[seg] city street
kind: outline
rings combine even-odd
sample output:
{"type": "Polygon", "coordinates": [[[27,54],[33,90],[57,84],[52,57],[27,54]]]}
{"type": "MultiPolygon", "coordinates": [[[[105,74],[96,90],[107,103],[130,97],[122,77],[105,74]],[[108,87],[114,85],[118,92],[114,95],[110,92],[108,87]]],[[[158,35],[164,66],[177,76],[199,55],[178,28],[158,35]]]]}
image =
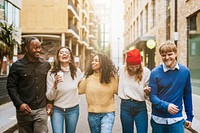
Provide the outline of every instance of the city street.
{"type": "MultiPolygon", "coordinates": [[[[85,98],[85,95],[81,95],[80,98],[80,115],[77,127],[77,133],[90,133],[90,132],[87,120],[87,106],[85,98]]],[[[116,109],[116,114],[115,121],[113,129],[113,133],[122,133],[120,118],[120,114],[119,110],[120,104],[120,100],[116,95],[115,99],[116,103],[115,105],[116,109]]],[[[199,113],[197,112],[199,109],[199,107],[195,105],[197,105],[198,100],[200,100],[200,97],[196,95],[193,95],[194,101],[194,111],[195,117],[193,121],[193,125],[198,132],[200,132],[200,128],[198,126],[200,123],[199,117],[199,113]]],[[[150,104],[148,101],[147,104],[149,117],[150,119],[150,108],[151,110],[150,104]]],[[[52,133],[50,122],[49,120],[49,133],[52,133]]],[[[151,133],[151,127],[149,123],[149,126],[148,133],[151,133]]],[[[192,133],[188,130],[185,130],[185,133],[192,133]]],[[[13,132],[16,133],[18,133],[18,131],[13,132]]]]}

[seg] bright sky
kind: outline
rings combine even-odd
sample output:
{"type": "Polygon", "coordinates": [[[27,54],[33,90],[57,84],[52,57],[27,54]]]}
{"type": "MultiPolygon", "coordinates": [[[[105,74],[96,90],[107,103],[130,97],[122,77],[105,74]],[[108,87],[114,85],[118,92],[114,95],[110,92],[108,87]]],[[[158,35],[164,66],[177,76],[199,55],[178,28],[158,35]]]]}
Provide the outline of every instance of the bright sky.
{"type": "Polygon", "coordinates": [[[123,58],[124,40],[123,36],[124,28],[123,13],[124,9],[123,0],[94,0],[94,3],[105,3],[109,6],[111,7],[111,45],[112,43],[111,50],[111,57],[113,61],[116,65],[117,66],[121,66],[122,64],[123,58]],[[119,49],[118,47],[119,45],[119,49]]]}

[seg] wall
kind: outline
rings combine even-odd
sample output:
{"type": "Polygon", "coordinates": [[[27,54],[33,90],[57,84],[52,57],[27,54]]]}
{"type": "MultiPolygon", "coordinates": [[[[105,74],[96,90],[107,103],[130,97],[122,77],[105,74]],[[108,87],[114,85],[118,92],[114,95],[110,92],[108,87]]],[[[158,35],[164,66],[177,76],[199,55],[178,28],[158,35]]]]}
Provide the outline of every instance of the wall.
{"type": "Polygon", "coordinates": [[[5,103],[11,101],[7,91],[6,85],[7,83],[7,76],[0,76],[0,105],[5,103]]]}

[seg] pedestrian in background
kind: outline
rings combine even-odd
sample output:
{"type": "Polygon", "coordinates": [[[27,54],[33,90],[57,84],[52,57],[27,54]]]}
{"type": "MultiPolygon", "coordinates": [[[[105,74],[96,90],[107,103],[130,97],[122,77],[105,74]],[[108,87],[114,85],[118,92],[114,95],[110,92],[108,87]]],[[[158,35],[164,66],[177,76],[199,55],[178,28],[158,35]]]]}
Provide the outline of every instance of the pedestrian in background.
{"type": "Polygon", "coordinates": [[[52,111],[52,106],[51,104],[47,104],[46,93],[46,79],[47,73],[51,66],[50,65],[47,61],[40,57],[41,48],[41,44],[39,40],[34,37],[30,37],[25,39],[25,50],[26,52],[23,58],[20,59],[13,63],[10,69],[10,70],[7,81],[7,85],[8,93],[16,108],[16,114],[18,126],[19,133],[46,133],[48,132],[47,121],[47,110],[50,109],[49,115],[52,111]]]}
{"type": "Polygon", "coordinates": [[[117,70],[116,69],[113,63],[109,57],[103,54],[99,54],[95,55],[89,67],[86,71],[85,73],[85,77],[79,84],[79,94],[84,94],[86,95],[86,99],[88,106],[88,121],[91,133],[112,133],[112,130],[115,118],[114,93],[115,94],[117,94],[118,88],[117,70]]]}
{"type": "Polygon", "coordinates": [[[127,53],[126,62],[126,63],[119,71],[119,85],[118,96],[119,96],[121,100],[120,111],[120,115],[122,126],[123,133],[133,133],[134,131],[134,123],[135,123],[137,131],[137,133],[147,133],[148,127],[148,120],[147,109],[146,105],[145,98],[149,93],[150,89],[148,86],[149,78],[150,74],[150,70],[142,65],[141,60],[140,52],[139,50],[135,48],[127,53]]]}
{"type": "Polygon", "coordinates": [[[78,120],[79,116],[79,104],[78,87],[77,89],[78,83],[82,77],[82,74],[80,69],[75,66],[73,53],[72,52],[68,47],[61,47],[57,52],[55,61],[52,69],[48,72],[47,79],[47,90],[46,95],[49,100],[54,101],[54,110],[52,115],[51,118],[52,129],[54,133],[63,133],[64,131],[64,123],[65,125],[65,132],[68,133],[75,133],[78,120]]]}
{"type": "Polygon", "coordinates": [[[152,70],[150,77],[150,81],[149,86],[152,88],[150,94],[150,99],[152,103],[152,109],[151,124],[153,133],[170,133],[175,132],[184,133],[184,123],[186,128],[191,127],[192,123],[193,116],[192,101],[192,93],[190,77],[190,73],[189,69],[182,65],[178,63],[176,59],[177,57],[177,47],[172,41],[167,41],[160,45],[159,50],[163,63],[152,70]],[[186,122],[184,119],[182,113],[183,105],[182,107],[184,101],[185,110],[187,117],[186,122]]]}

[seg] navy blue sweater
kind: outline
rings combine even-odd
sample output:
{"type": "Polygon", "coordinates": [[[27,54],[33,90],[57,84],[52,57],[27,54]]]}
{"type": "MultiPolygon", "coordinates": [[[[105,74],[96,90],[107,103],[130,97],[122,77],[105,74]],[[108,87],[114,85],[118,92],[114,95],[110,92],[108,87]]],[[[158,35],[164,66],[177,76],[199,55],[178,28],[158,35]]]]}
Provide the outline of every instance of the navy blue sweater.
{"type": "Polygon", "coordinates": [[[153,69],[150,76],[149,86],[151,87],[150,98],[150,99],[152,103],[152,114],[159,117],[168,118],[172,118],[181,117],[182,115],[183,106],[182,106],[184,101],[185,111],[187,116],[187,120],[191,121],[191,123],[193,118],[192,99],[192,94],[190,77],[190,73],[188,68],[180,64],[179,65],[179,69],[171,70],[170,70],[166,72],[163,71],[163,65],[160,65],[153,69]],[[172,103],[179,107],[179,112],[176,114],[170,114],[168,111],[168,106],[171,102],[172,103]]]}

